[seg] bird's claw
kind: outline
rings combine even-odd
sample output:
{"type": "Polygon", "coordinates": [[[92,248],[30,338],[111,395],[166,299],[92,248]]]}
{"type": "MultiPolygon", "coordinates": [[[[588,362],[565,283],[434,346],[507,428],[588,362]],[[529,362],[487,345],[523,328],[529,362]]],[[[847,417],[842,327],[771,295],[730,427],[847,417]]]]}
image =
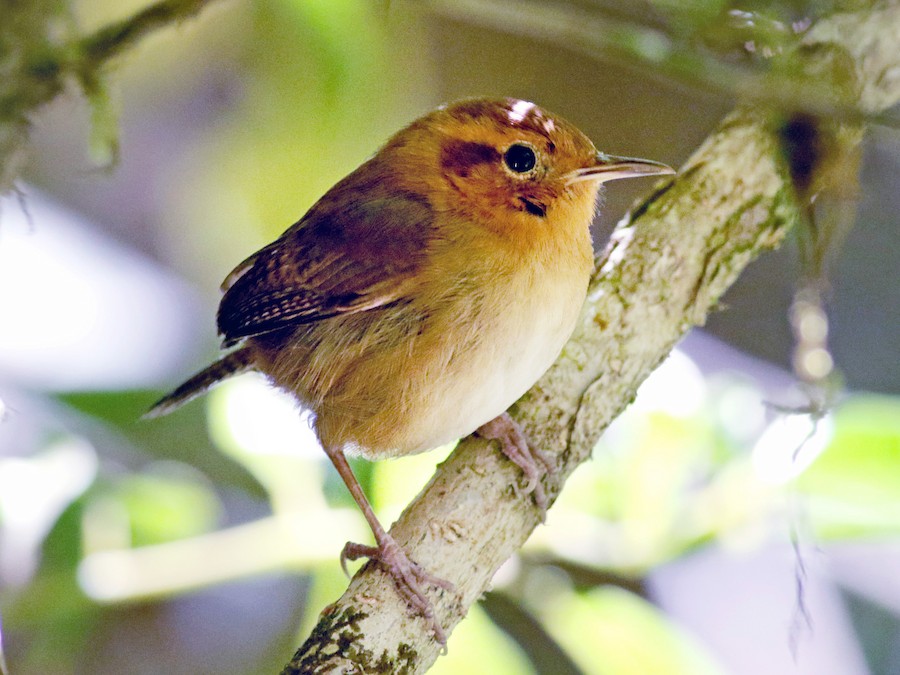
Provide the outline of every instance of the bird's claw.
{"type": "Polygon", "coordinates": [[[548,499],[541,481],[544,475],[555,472],[555,467],[551,459],[541,450],[531,447],[522,429],[506,412],[476,429],[476,433],[486,439],[498,441],[505,456],[518,466],[522,472],[525,482],[523,486],[513,485],[516,495],[531,495],[540,512],[541,520],[545,521],[548,504],[548,499]]]}
{"type": "Polygon", "coordinates": [[[450,582],[430,574],[417,563],[411,560],[405,552],[390,535],[386,535],[377,546],[370,546],[349,542],[344,546],[340,556],[341,567],[348,576],[346,561],[367,558],[374,562],[390,575],[399,594],[413,612],[419,615],[429,623],[436,640],[446,647],[447,635],[436,619],[433,604],[421,588],[425,584],[437,587],[450,592],[455,592],[455,586],[450,582]]]}

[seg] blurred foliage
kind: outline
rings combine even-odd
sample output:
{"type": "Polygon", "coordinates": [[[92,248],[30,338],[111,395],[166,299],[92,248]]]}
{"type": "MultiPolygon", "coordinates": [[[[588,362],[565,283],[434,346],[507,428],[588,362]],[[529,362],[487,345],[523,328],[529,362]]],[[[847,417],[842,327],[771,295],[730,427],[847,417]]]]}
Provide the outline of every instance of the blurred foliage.
{"type": "MultiPolygon", "coordinates": [[[[747,454],[768,423],[750,409],[744,415],[757,420],[742,430],[730,425],[730,405],[762,397],[746,380],[684,380],[686,362],[659,375],[695,394],[693,404],[668,406],[650,390],[613,426],[598,448],[595,461],[579,469],[551,513],[549,522],[526,548],[518,572],[497,580],[503,594],[472,613],[451,638],[448,657],[439,660],[433,672],[555,672],[528,665],[530,655],[559,652],[578,666],[571,672],[687,674],[723,672],[704,648],[669,621],[630,579],[637,582],[657,566],[713,544],[744,547],[770,540],[774,518],[792,520],[788,504],[798,496],[820,542],[900,534],[898,455],[900,451],[900,398],[852,396],[835,411],[833,436],[826,450],[798,479],[779,485],[763,484],[747,454]]],[[[139,557],[155,544],[191,540],[230,525],[223,518],[229,494],[237,491],[253,501],[285,487],[267,482],[215,480],[191,460],[156,459],[153,448],[142,448],[129,432],[133,419],[112,412],[82,440],[90,444],[112,437],[129,440],[119,457],[144,457],[130,466],[106,458],[86,488],[48,517],[45,536],[36,543],[36,567],[23,584],[2,591],[6,637],[17,672],[48,672],[86,649],[107,612],[130,606],[127,576],[117,600],[102,600],[106,581],[85,577],[85,557],[109,550],[139,557]]],[[[246,473],[264,477],[267,462],[301,488],[302,500],[270,499],[268,511],[274,517],[327,500],[325,461],[238,453],[233,448],[227,452],[246,473]],[[308,481],[299,470],[311,460],[319,467],[308,481]]],[[[368,488],[382,516],[395,515],[428,478],[442,452],[373,465],[368,488]]],[[[302,546],[292,548],[289,569],[312,582],[300,626],[282,625],[286,635],[302,635],[322,608],[345,584],[335,559],[305,558],[302,546]]],[[[223,583],[216,563],[244,553],[220,548],[215,558],[197,559],[195,589],[223,583]]],[[[12,463],[29,463],[44,473],[39,482],[50,486],[61,479],[52,471],[74,472],[39,453],[32,459],[0,460],[0,477],[8,475],[12,463]]],[[[267,550],[259,547],[258,558],[234,580],[268,572],[267,550]]],[[[165,608],[186,590],[156,591],[153,603],[165,608]]],[[[276,654],[262,654],[257,672],[270,672],[277,666],[276,654]]],[[[86,410],[96,405],[99,395],[65,397],[86,410]]],[[[10,527],[11,496],[0,497],[3,527],[10,527]]],[[[195,429],[182,446],[202,445],[203,430],[195,429]]],[[[246,383],[236,382],[223,395],[235,395],[246,383]]],[[[204,451],[224,462],[222,453],[212,448],[204,451]]],[[[207,409],[223,405],[213,397],[207,409]]],[[[177,416],[153,424],[177,423],[177,416]]],[[[125,396],[145,401],[144,393],[125,396]]]]}
{"type": "Polygon", "coordinates": [[[366,159],[388,135],[426,109],[424,101],[417,110],[414,92],[427,63],[415,49],[395,49],[377,4],[361,0],[305,2],[275,1],[255,4],[254,19],[260,39],[248,43],[242,66],[251,69],[254,77],[244,79],[241,100],[209,134],[183,156],[183,169],[173,176],[170,221],[166,223],[183,267],[191,274],[203,273],[203,286],[218,284],[223,275],[222,270],[281,233],[334,183],[366,159]],[[406,72],[405,81],[395,83],[386,73],[406,72]],[[190,180],[193,189],[187,194],[180,189],[184,180],[190,180]],[[185,221],[203,223],[203,228],[183,228],[185,221]]]}
{"type": "Polygon", "coordinates": [[[575,659],[585,674],[592,675],[611,673],[626,675],[641,675],[647,673],[657,673],[661,675],[714,675],[722,672],[693,640],[679,630],[646,601],[620,589],[610,587],[597,589],[578,595],[555,594],[545,614],[546,625],[559,642],[575,659]]]}
{"type": "MultiPolygon", "coordinates": [[[[145,391],[73,392],[52,397],[66,415],[71,433],[42,432],[27,457],[0,457],[0,554],[3,643],[15,674],[96,672],[97,663],[118,664],[114,672],[275,673],[324,607],[345,588],[334,542],[366,532],[349,494],[305,435],[295,407],[246,381],[233,384],[163,420],[138,422],[155,395],[145,391]],[[142,565],[183,571],[148,590],[134,574],[142,565]],[[252,443],[244,431],[263,427],[278,432],[252,443]],[[193,603],[201,599],[221,609],[209,618],[193,603]],[[234,640],[215,641],[226,623],[234,640]]],[[[713,546],[745,548],[782,540],[797,501],[821,543],[898,536],[900,526],[900,398],[850,395],[833,414],[833,433],[820,457],[780,483],[765,482],[753,464],[754,446],[775,421],[756,382],[733,378],[704,379],[687,359],[678,356],[605,435],[592,462],[580,468],[525,551],[497,576],[497,590],[456,629],[432,673],[576,673],[691,675],[723,672],[708,650],[654,605],[642,583],[657,567],[713,546]]],[[[390,4],[357,0],[271,0],[237,5],[181,35],[161,36],[160,58],[129,63],[121,90],[149,107],[155,97],[176,99],[202,82],[228,73],[225,111],[186,144],[161,189],[173,262],[206,288],[214,288],[230,265],[283,230],[336,180],[360,163],[388,134],[432,104],[428,26],[407,28],[418,39],[400,41],[387,20],[390,4]],[[178,67],[191,74],[177,82],[167,74],[178,67]]],[[[714,83],[732,72],[724,66],[761,62],[797,38],[807,17],[829,11],[835,3],[762,1],[740,4],[719,0],[657,0],[617,12],[622,30],[605,36],[629,52],[714,83]]],[[[450,447],[399,461],[353,464],[376,509],[389,521],[417,493],[450,447]]],[[[115,156],[116,99],[100,84],[92,94],[97,161],[104,164],[115,156]]],[[[88,27],[120,5],[78,3],[80,22],[88,27]]],[[[790,439],[774,450],[790,465],[798,448],[790,439]]],[[[879,617],[896,629],[897,616],[879,617]]]]}
{"type": "Polygon", "coordinates": [[[897,536],[900,522],[900,401],[891,397],[863,396],[849,400],[836,411],[834,437],[826,453],[806,471],[798,481],[798,489],[808,500],[811,520],[817,536],[824,540],[871,536],[897,536]]]}

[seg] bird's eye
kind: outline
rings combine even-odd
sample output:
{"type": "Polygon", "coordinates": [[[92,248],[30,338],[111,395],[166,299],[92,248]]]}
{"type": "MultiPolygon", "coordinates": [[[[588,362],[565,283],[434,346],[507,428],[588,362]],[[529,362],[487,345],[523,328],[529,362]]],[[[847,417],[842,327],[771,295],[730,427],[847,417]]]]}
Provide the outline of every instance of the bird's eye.
{"type": "Polygon", "coordinates": [[[503,157],[506,167],[513,172],[519,174],[524,174],[533,170],[536,165],[537,160],[534,149],[529,146],[521,143],[517,143],[510,146],[505,152],[503,157]]]}

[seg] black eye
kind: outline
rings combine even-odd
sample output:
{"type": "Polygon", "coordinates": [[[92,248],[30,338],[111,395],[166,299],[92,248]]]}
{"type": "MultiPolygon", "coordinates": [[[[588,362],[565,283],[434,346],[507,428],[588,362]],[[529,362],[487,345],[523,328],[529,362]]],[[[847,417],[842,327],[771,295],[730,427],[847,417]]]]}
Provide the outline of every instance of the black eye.
{"type": "Polygon", "coordinates": [[[516,173],[526,173],[531,171],[536,165],[536,156],[534,150],[530,147],[526,145],[517,143],[510,146],[506,151],[503,156],[506,166],[512,171],[516,173]]]}

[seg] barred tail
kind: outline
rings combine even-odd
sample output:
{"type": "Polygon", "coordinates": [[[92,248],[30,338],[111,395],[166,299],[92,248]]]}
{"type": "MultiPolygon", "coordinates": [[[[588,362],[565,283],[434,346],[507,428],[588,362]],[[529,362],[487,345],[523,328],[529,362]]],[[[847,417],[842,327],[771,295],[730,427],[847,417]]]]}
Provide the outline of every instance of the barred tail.
{"type": "Polygon", "coordinates": [[[165,415],[173,411],[189,401],[205,393],[211,388],[223,380],[247,370],[252,366],[252,357],[248,349],[239,349],[228,354],[193,376],[170,393],[159,400],[141,417],[145,419],[150,419],[165,415]]]}

